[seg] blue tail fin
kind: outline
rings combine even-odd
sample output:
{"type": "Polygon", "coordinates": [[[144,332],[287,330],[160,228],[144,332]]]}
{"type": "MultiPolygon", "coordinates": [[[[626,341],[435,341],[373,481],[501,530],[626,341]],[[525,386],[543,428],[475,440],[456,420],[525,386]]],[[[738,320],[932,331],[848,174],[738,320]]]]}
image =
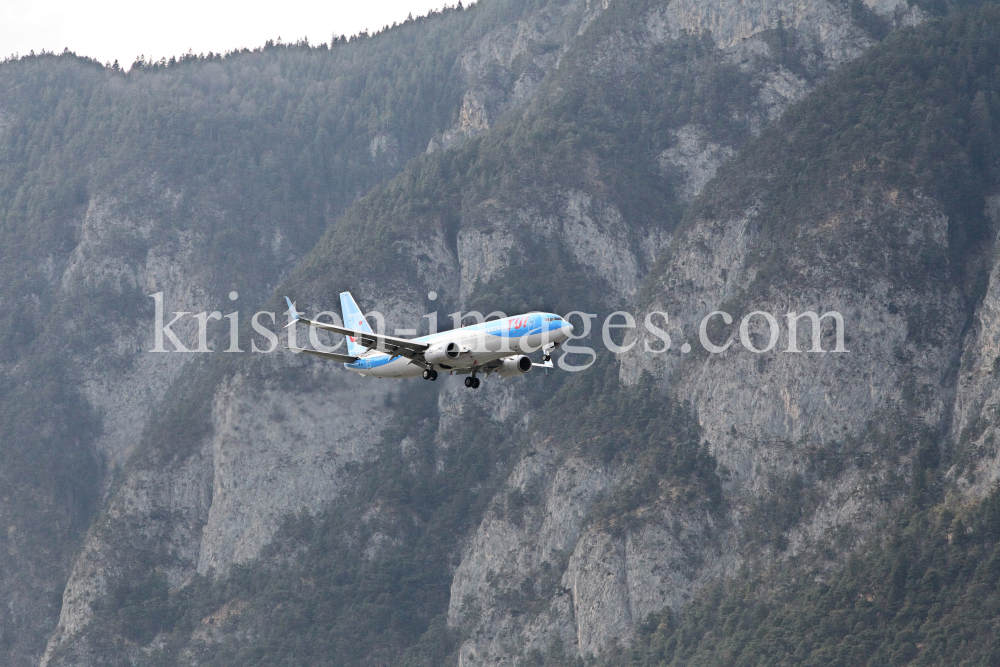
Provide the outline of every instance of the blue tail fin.
{"type": "MultiPolygon", "coordinates": [[[[345,327],[356,330],[368,333],[374,333],[358,306],[349,292],[344,292],[340,294],[343,320],[345,327]]],[[[348,345],[348,354],[352,356],[360,356],[368,349],[356,342],[352,337],[348,337],[347,341],[348,345]]]]}

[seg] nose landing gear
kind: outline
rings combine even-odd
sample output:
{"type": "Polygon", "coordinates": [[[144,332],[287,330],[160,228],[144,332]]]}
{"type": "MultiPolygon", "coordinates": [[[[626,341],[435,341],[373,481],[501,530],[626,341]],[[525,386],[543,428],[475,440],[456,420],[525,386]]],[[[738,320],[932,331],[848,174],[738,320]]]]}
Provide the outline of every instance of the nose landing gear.
{"type": "Polygon", "coordinates": [[[428,368],[423,371],[422,375],[423,379],[433,381],[437,379],[438,374],[436,370],[428,368]]]}

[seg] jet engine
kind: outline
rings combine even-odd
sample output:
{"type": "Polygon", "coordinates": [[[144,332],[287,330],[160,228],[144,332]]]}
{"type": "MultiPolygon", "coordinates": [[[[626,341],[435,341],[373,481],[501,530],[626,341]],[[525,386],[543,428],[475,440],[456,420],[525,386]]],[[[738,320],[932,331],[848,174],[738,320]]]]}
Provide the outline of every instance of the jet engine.
{"type": "Polygon", "coordinates": [[[454,342],[442,343],[432,347],[425,351],[424,358],[427,363],[437,365],[447,369],[462,365],[462,362],[470,357],[470,351],[454,342]]]}
{"type": "Polygon", "coordinates": [[[529,372],[533,364],[529,357],[521,355],[504,359],[499,370],[499,375],[504,378],[517,376],[529,372]]]}

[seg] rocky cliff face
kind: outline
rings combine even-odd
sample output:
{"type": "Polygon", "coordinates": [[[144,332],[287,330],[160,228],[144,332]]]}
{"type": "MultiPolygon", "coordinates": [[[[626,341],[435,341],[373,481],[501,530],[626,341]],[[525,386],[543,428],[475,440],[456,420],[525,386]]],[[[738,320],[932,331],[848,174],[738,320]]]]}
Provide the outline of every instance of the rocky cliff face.
{"type": "Polygon", "coordinates": [[[428,152],[454,147],[490,129],[510,110],[530,101],[536,94],[547,74],[556,67],[574,38],[583,33],[589,24],[609,6],[606,2],[580,2],[572,0],[561,0],[539,6],[490,31],[463,54],[461,61],[467,85],[457,123],[429,145],[428,152]]]}
{"type": "Polygon", "coordinates": [[[615,465],[599,464],[586,457],[565,457],[551,441],[533,448],[510,477],[506,494],[497,498],[467,550],[452,582],[449,622],[467,632],[459,653],[459,663],[495,662],[513,665],[536,652],[543,654],[563,653],[578,657],[597,654],[613,643],[627,642],[636,623],[666,606],[681,606],[708,577],[728,571],[737,559],[731,550],[722,551],[711,515],[678,507],[648,507],[643,526],[635,530],[606,529],[587,520],[595,502],[626,482],[631,471],[615,465]],[[511,510],[512,498],[530,497],[528,509],[511,510]]]}
{"type": "MultiPolygon", "coordinates": [[[[957,385],[953,411],[950,421],[950,438],[962,453],[956,467],[949,472],[954,475],[970,497],[977,498],[988,493],[998,476],[996,438],[994,429],[997,394],[996,374],[998,353],[997,322],[998,293],[1000,276],[996,263],[989,271],[988,288],[967,334],[957,375],[957,385]]],[[[986,214],[995,225],[1000,224],[1000,197],[995,195],[987,199],[986,214]]]]}
{"type": "Polygon", "coordinates": [[[337,495],[350,463],[364,459],[386,418],[380,411],[385,395],[375,383],[349,378],[336,378],[339,382],[313,381],[312,391],[276,390],[260,392],[239,375],[216,392],[212,412],[213,435],[197,450],[181,460],[164,460],[156,455],[132,467],[120,487],[115,490],[100,521],[92,530],[68,582],[60,621],[43,661],[46,665],[57,650],[61,661],[101,662],[101,648],[75,647],[70,640],[90,621],[96,603],[109,594],[108,582],[132,575],[126,565],[142,554],[159,562],[171,589],[181,587],[196,573],[212,575],[256,557],[286,515],[302,511],[315,512],[337,495]]]}

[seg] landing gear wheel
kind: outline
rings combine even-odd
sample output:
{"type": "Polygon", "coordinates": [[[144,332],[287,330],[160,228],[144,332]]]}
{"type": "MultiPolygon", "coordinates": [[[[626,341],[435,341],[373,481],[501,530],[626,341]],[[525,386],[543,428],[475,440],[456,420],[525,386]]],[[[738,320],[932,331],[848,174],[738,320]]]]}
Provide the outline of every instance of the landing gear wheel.
{"type": "Polygon", "coordinates": [[[438,372],[435,370],[431,369],[430,372],[430,378],[431,382],[436,380],[438,376],[438,372]]]}
{"type": "Polygon", "coordinates": [[[466,377],[464,381],[465,386],[469,388],[473,388],[473,378],[469,377],[466,377]]]}
{"type": "Polygon", "coordinates": [[[471,378],[472,382],[471,386],[472,386],[473,389],[478,389],[482,381],[478,378],[471,378]]]}
{"type": "Polygon", "coordinates": [[[422,373],[422,377],[426,380],[430,380],[434,379],[433,377],[434,371],[430,369],[424,369],[422,373]]]}

